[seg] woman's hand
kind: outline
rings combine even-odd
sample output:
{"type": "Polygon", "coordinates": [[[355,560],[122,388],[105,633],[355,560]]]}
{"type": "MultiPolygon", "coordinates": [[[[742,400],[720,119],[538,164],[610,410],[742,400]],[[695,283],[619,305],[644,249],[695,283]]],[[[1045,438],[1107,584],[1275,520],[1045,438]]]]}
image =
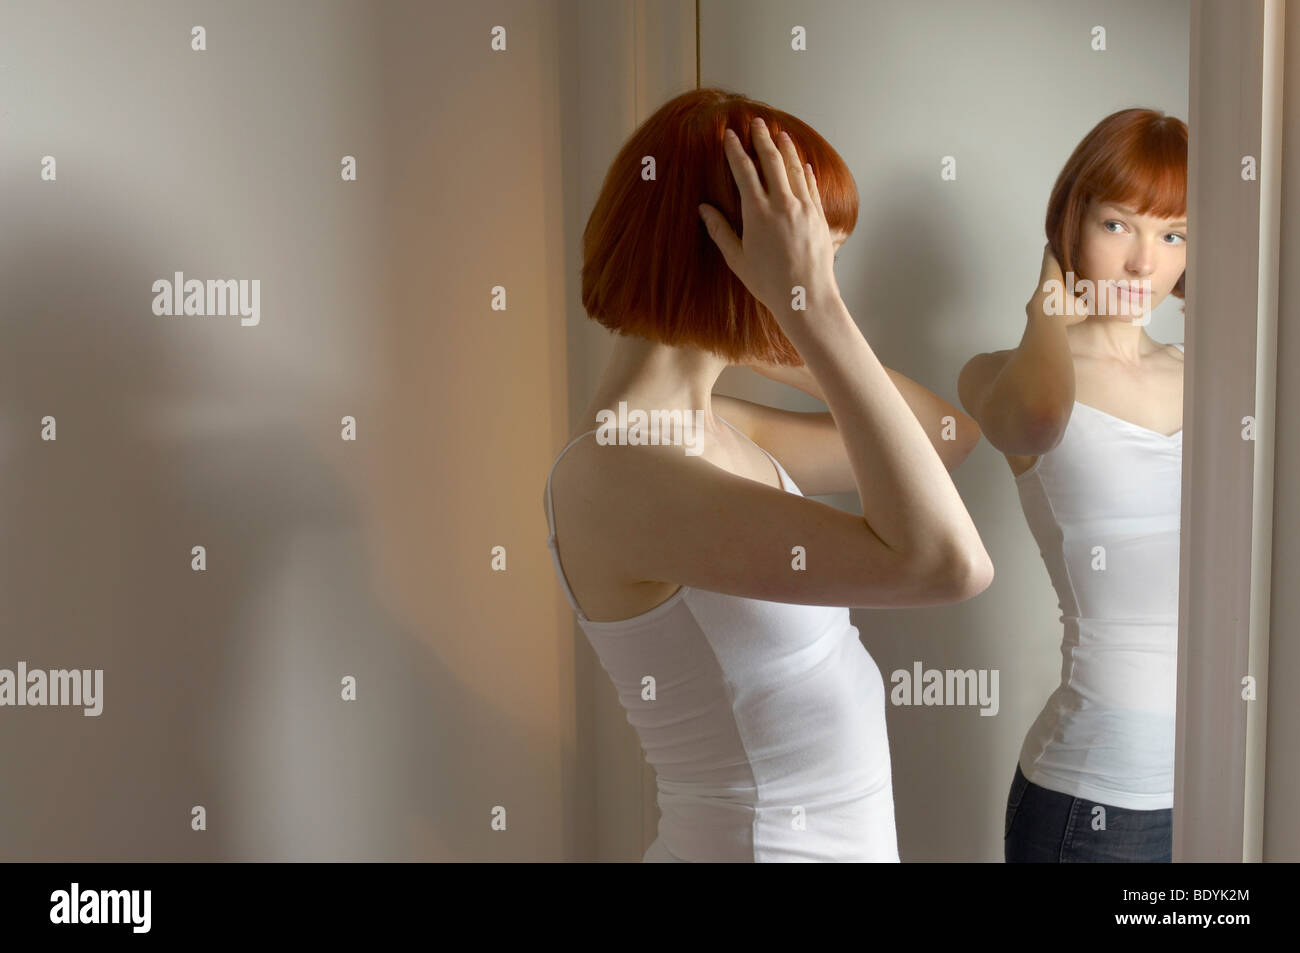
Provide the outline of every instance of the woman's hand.
{"type": "Polygon", "coordinates": [[[769,185],[765,193],[754,166],[734,131],[726,130],[724,149],[741,197],[743,242],[736,236],[725,217],[711,205],[700,205],[700,214],[729,267],[756,298],[771,311],[783,330],[800,316],[794,289],[798,285],[804,289],[803,306],[807,309],[838,299],[839,291],[833,275],[834,246],[811,165],[801,165],[792,140],[782,131],[778,148],[762,121],[756,118],[751,138],[769,185]]]}
{"type": "Polygon", "coordinates": [[[1045,245],[1041,269],[1037,287],[1026,307],[1027,317],[1050,317],[1061,321],[1064,327],[1080,323],[1087,319],[1090,313],[1085,299],[1073,295],[1073,288],[1067,285],[1058,262],[1049,245],[1045,245]]]}

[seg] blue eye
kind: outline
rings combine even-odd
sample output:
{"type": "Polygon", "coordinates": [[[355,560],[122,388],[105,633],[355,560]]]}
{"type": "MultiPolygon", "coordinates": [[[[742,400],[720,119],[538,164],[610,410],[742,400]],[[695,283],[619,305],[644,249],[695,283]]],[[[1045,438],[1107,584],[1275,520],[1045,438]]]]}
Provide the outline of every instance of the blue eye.
{"type": "Polygon", "coordinates": [[[1103,223],[1103,226],[1108,232],[1115,233],[1109,229],[1109,225],[1119,225],[1122,227],[1121,223],[1113,220],[1109,220],[1103,223]]]}
{"type": "Polygon", "coordinates": [[[1171,233],[1165,237],[1169,238],[1173,238],[1178,239],[1178,242],[1172,243],[1173,244],[1185,243],[1187,240],[1185,236],[1180,235],[1171,233]]]}

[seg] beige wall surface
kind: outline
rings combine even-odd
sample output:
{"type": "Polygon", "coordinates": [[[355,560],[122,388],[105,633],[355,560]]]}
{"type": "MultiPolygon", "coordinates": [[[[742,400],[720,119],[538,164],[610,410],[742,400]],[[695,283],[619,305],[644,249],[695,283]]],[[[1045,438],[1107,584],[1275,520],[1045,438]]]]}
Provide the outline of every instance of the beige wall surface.
{"type": "Polygon", "coordinates": [[[4,279],[0,424],[4,541],[0,553],[0,668],[103,669],[102,714],[55,706],[0,709],[0,858],[7,860],[555,860],[573,853],[586,818],[576,786],[572,618],[557,588],[545,546],[540,483],[568,416],[564,321],[568,259],[562,241],[561,4],[523,0],[488,5],[420,2],[6,3],[0,9],[0,275],[4,279]],[[182,271],[187,278],[259,280],[258,323],[227,315],[154,315],[152,283],[182,271]],[[494,25],[506,25],[506,52],[490,49],[494,25]],[[341,179],[343,157],[356,157],[357,181],[341,179]],[[492,571],[492,546],[505,547],[506,571],[492,571]],[[191,569],[194,546],[206,547],[206,570],[191,569]],[[191,49],[193,27],[205,28],[206,50],[191,49]],[[506,288],[506,310],[491,309],[496,285],[506,288]],[[57,440],[42,440],[44,417],[55,418],[57,440]],[[45,155],[56,159],[54,181],[41,178],[45,155]],[[204,809],[206,830],[191,829],[194,808],[204,809]],[[350,415],[357,439],[340,437],[350,415]]]}

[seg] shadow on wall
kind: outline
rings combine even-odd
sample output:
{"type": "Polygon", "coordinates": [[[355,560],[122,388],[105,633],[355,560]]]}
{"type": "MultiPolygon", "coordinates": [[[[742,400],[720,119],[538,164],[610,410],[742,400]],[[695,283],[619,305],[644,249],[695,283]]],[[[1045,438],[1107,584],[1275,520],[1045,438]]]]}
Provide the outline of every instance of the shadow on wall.
{"type": "Polygon", "coordinates": [[[484,829],[467,826],[460,766],[474,764],[474,744],[464,725],[490,726],[506,744],[524,749],[535,741],[442,667],[431,640],[396,621],[379,603],[366,554],[363,504],[324,448],[339,435],[334,403],[287,391],[271,373],[229,390],[196,389],[185,369],[222,356],[233,380],[243,376],[238,357],[260,328],[241,328],[236,317],[157,317],[151,312],[153,280],[169,276],[177,253],[160,242],[130,245],[117,232],[94,224],[129,220],[126,206],[89,209],[85,201],[63,215],[7,223],[25,240],[5,263],[4,386],[5,526],[0,582],[5,631],[2,667],[103,669],[102,715],[87,718],[81,708],[25,707],[0,711],[0,762],[10,767],[0,791],[0,856],[7,861],[317,860],[438,860],[482,855],[488,809],[472,806],[484,829]],[[340,699],[344,675],[358,679],[357,701],[340,699]],[[194,545],[206,546],[207,571],[190,569],[194,545]],[[57,441],[40,439],[44,415],[57,419],[57,441]],[[206,832],[190,829],[193,806],[206,809],[206,832]]]}

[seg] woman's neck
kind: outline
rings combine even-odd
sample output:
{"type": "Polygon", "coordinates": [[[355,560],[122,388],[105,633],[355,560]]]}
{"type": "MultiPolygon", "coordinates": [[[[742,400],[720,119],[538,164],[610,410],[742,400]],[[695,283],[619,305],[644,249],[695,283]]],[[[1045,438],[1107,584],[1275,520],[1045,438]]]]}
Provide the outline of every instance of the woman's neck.
{"type": "Polygon", "coordinates": [[[596,390],[580,424],[584,429],[597,427],[596,414],[603,409],[618,413],[619,402],[625,402],[629,410],[702,411],[705,428],[714,431],[718,425],[712,415],[711,394],[718,378],[729,362],[718,356],[700,349],[671,347],[634,336],[615,334],[613,350],[596,390]]]}
{"type": "Polygon", "coordinates": [[[1162,348],[1147,334],[1145,326],[1133,324],[1130,317],[1104,317],[1092,317],[1070,328],[1072,338],[1086,349],[1086,356],[1136,365],[1145,357],[1162,348]]]}

